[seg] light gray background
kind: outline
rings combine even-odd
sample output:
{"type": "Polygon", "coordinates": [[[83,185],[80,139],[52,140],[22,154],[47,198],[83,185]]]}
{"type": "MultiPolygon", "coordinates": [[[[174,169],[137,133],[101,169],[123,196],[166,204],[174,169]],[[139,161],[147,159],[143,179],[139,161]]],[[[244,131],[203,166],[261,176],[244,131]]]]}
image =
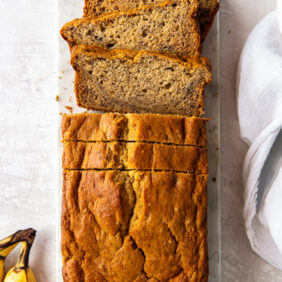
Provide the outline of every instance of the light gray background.
{"type": "MultiPolygon", "coordinates": [[[[33,249],[30,263],[39,281],[55,281],[56,269],[56,225],[57,157],[57,131],[58,113],[55,98],[57,91],[56,40],[58,31],[56,26],[57,16],[57,0],[0,0],[0,93],[1,97],[0,110],[0,205],[1,209],[0,220],[0,238],[18,229],[32,226],[39,231],[33,249]]],[[[221,100],[221,138],[222,194],[222,263],[223,281],[259,282],[264,281],[282,281],[282,273],[274,269],[252,252],[245,234],[242,213],[242,199],[243,190],[241,178],[242,163],[247,148],[240,139],[236,112],[235,83],[236,67],[243,44],[247,36],[257,21],[274,8],[275,0],[222,0],[220,16],[220,52],[221,84],[220,88],[221,100]]],[[[9,259],[10,265],[15,258],[9,259]]],[[[79,0],[73,0],[74,6],[79,0]]]]}
{"type": "Polygon", "coordinates": [[[243,190],[241,173],[242,171],[243,162],[247,147],[240,139],[238,122],[236,110],[236,104],[235,85],[237,65],[242,48],[248,35],[256,23],[265,15],[275,8],[276,1],[270,0],[221,0],[220,21],[220,83],[221,105],[221,165],[222,177],[221,181],[222,203],[222,281],[245,281],[264,282],[282,281],[282,273],[274,269],[252,252],[244,230],[244,223],[242,215],[243,209],[243,190]]]}

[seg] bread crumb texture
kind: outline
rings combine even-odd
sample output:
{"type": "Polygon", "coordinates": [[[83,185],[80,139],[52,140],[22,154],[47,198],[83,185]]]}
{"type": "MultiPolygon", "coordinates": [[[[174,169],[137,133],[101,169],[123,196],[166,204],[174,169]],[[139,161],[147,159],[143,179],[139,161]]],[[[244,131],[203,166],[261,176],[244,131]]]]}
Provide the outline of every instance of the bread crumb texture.
{"type": "Polygon", "coordinates": [[[206,225],[207,215],[207,197],[206,188],[207,176],[168,172],[112,171],[64,171],[62,224],[63,281],[92,281],[185,281],[189,282],[204,281],[208,280],[207,257],[206,225]]]}
{"type": "Polygon", "coordinates": [[[143,113],[176,114],[190,116],[199,116],[203,113],[204,101],[204,86],[211,81],[210,63],[208,59],[191,56],[181,59],[173,56],[161,54],[153,52],[121,50],[105,51],[96,52],[96,47],[93,48],[85,45],[74,48],[72,54],[72,65],[76,71],[75,89],[78,105],[82,107],[95,110],[125,112],[143,113]]]}
{"type": "MultiPolygon", "coordinates": [[[[152,5],[157,4],[163,2],[163,0],[114,0],[116,1],[110,0],[85,0],[84,15],[85,17],[92,16],[100,16],[106,13],[110,13],[114,12],[125,11],[130,9],[134,9],[140,7],[144,5],[152,5]]],[[[202,40],[205,38],[212,24],[215,15],[218,10],[219,6],[218,0],[199,0],[198,19],[200,25],[201,31],[201,36],[202,40]]]]}
{"type": "Polygon", "coordinates": [[[198,0],[168,0],[158,4],[143,6],[140,8],[126,11],[107,14],[100,17],[88,17],[74,20],[64,25],[61,30],[61,34],[65,40],[67,40],[70,46],[84,44],[90,45],[95,44],[102,46],[108,49],[120,49],[143,50],[165,52],[183,56],[190,54],[196,55],[200,55],[201,41],[198,20],[197,21],[198,0]]]}

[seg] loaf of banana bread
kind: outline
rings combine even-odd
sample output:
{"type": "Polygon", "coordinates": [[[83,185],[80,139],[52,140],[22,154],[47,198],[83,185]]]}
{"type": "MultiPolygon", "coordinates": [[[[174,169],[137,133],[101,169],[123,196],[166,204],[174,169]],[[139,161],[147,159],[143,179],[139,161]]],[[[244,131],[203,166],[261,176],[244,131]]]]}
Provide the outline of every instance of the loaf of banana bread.
{"type": "Polygon", "coordinates": [[[205,174],[208,173],[207,149],[193,146],[168,145],[152,143],[136,142],[129,143],[127,142],[90,142],[92,143],[69,141],[64,141],[63,161],[62,164],[64,169],[121,169],[130,170],[134,169],[139,170],[166,170],[205,174]]]}
{"type": "Polygon", "coordinates": [[[76,70],[75,89],[78,105],[85,108],[90,109],[109,112],[109,111],[143,113],[173,114],[177,114],[189,116],[199,116],[203,114],[204,100],[204,86],[211,81],[211,73],[209,59],[192,56],[183,59],[173,56],[153,52],[125,50],[99,51],[95,47],[83,45],[73,49],[71,62],[74,69],[76,70]]]}
{"type": "Polygon", "coordinates": [[[93,45],[100,45],[108,49],[120,49],[143,50],[165,52],[181,56],[190,55],[200,55],[201,41],[197,17],[198,5],[198,0],[168,0],[158,4],[143,6],[141,8],[109,14],[99,17],[89,17],[80,19],[76,19],[64,25],[61,30],[61,35],[68,42],[70,46],[84,44],[93,45]]]}
{"type": "Polygon", "coordinates": [[[203,146],[207,146],[206,127],[207,119],[195,117],[188,117],[173,115],[143,114],[130,114],[108,113],[103,114],[99,113],[84,113],[82,114],[64,114],[62,118],[61,127],[62,136],[63,140],[74,141],[130,141],[142,141],[160,143],[187,145],[203,146]]]}
{"type": "Polygon", "coordinates": [[[207,193],[206,189],[207,175],[196,175],[184,173],[168,172],[114,171],[69,171],[64,171],[61,243],[63,258],[63,273],[64,281],[70,282],[135,281],[153,281],[204,282],[208,280],[207,233],[207,193]]]}
{"type": "MultiPolygon", "coordinates": [[[[145,5],[149,5],[161,3],[163,0],[114,0],[116,1],[110,0],[85,0],[84,15],[85,17],[92,16],[98,17],[104,14],[109,13],[121,11],[125,11],[136,8],[141,7],[145,5]]],[[[198,18],[200,26],[201,32],[201,36],[202,40],[204,40],[212,24],[215,15],[218,10],[219,6],[218,0],[199,0],[198,18]]]]}

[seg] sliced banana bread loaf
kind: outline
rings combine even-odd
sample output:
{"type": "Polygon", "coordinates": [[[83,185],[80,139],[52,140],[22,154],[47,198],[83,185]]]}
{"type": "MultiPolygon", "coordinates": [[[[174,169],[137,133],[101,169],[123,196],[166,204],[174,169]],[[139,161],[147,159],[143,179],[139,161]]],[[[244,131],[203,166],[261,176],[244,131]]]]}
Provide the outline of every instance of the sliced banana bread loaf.
{"type": "Polygon", "coordinates": [[[84,113],[82,114],[64,114],[62,118],[61,128],[63,140],[82,141],[90,142],[93,141],[121,141],[138,142],[143,141],[161,143],[186,145],[207,146],[206,129],[206,124],[208,119],[170,115],[146,114],[129,114],[107,113],[103,114],[99,113],[84,113]]]}
{"type": "Polygon", "coordinates": [[[208,59],[192,56],[188,57],[184,60],[171,56],[153,52],[142,51],[116,50],[101,52],[93,52],[89,46],[79,46],[73,49],[71,63],[76,71],[75,88],[78,105],[84,108],[105,111],[170,114],[177,114],[189,116],[200,116],[203,112],[204,100],[203,98],[204,86],[211,81],[210,65],[208,59]]]}
{"type": "MultiPolygon", "coordinates": [[[[85,0],[84,17],[93,16],[97,17],[107,13],[117,12],[121,11],[125,11],[147,5],[157,4],[163,2],[163,0],[114,0],[116,1],[110,0],[85,0]]],[[[218,0],[199,0],[198,16],[201,32],[201,39],[204,40],[212,24],[215,15],[219,7],[218,0]]]]}
{"type": "Polygon", "coordinates": [[[208,173],[208,168],[207,149],[193,146],[181,146],[141,142],[133,142],[129,143],[125,142],[90,142],[92,143],[69,141],[64,141],[64,148],[62,165],[64,169],[121,169],[130,170],[134,169],[139,170],[165,170],[185,172],[205,174],[208,173]]]}
{"type": "Polygon", "coordinates": [[[63,38],[67,40],[70,46],[82,44],[95,44],[100,45],[108,49],[119,49],[146,50],[162,52],[166,52],[183,56],[190,54],[199,55],[201,42],[198,22],[196,18],[198,7],[198,0],[168,0],[160,4],[144,6],[137,9],[109,14],[99,17],[91,17],[74,20],[64,25],[61,31],[63,38]]]}
{"type": "Polygon", "coordinates": [[[207,230],[207,192],[206,187],[207,175],[195,175],[184,173],[164,172],[118,171],[95,171],[64,171],[61,234],[61,243],[63,258],[63,276],[65,282],[76,281],[84,282],[91,281],[99,282],[110,281],[174,281],[204,282],[208,281],[207,230]]]}

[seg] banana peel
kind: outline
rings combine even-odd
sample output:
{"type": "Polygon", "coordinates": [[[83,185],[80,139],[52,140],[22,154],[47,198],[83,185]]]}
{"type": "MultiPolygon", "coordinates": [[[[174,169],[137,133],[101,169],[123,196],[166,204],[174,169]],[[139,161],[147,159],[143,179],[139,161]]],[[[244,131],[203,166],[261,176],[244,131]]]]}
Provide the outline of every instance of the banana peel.
{"type": "Polygon", "coordinates": [[[29,255],[32,243],[30,244],[29,242],[25,241],[22,244],[22,246],[18,262],[17,263],[14,267],[9,270],[4,280],[4,282],[36,282],[36,279],[32,271],[28,265],[29,255]]]}
{"type": "MultiPolygon", "coordinates": [[[[24,264],[27,265],[26,269],[28,269],[28,257],[36,232],[34,229],[31,228],[23,230],[20,230],[9,236],[0,241],[0,282],[2,282],[4,278],[4,263],[6,258],[12,251],[20,242],[23,242],[23,244],[19,260],[17,264],[24,259],[24,264]]],[[[10,281],[26,281],[24,280],[18,280],[14,277],[13,280],[7,280],[10,281]]],[[[32,277],[33,274],[32,274],[27,273],[27,278],[28,276],[32,277]]],[[[37,280],[25,280],[27,281],[31,281],[32,282],[37,280]]],[[[6,277],[5,280],[6,282],[6,277]]]]}

